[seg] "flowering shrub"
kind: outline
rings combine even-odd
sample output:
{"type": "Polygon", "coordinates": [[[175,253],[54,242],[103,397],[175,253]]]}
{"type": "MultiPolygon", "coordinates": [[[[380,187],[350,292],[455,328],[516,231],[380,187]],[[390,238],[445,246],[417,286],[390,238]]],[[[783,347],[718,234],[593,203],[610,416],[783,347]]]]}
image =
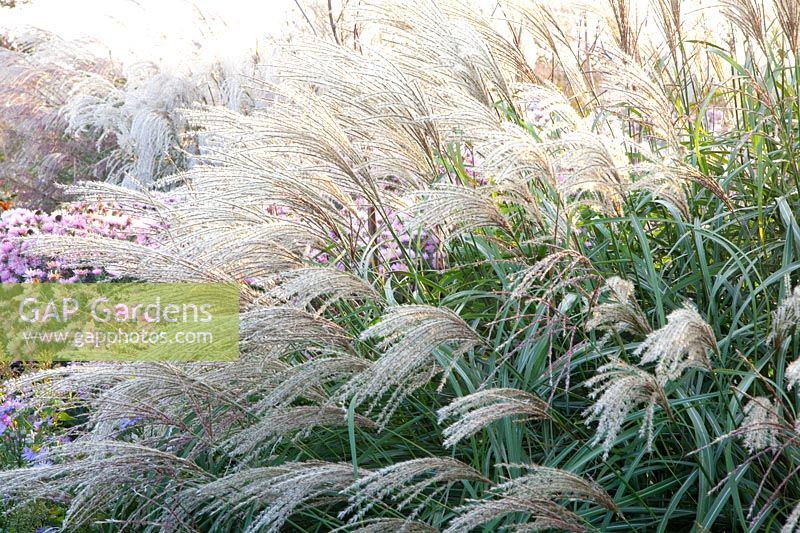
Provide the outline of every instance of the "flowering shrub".
{"type": "MultiPolygon", "coordinates": [[[[25,466],[40,467],[50,464],[44,457],[51,447],[69,442],[70,438],[65,436],[63,426],[70,423],[70,417],[60,404],[51,402],[33,406],[11,395],[5,395],[0,391],[0,471],[25,466]]],[[[62,506],[36,501],[17,510],[7,509],[0,517],[0,531],[42,531],[57,525],[63,518],[64,510],[62,506]]]]}
{"type": "Polygon", "coordinates": [[[58,436],[58,425],[68,416],[54,404],[37,409],[32,408],[22,401],[8,394],[0,405],[0,468],[6,468],[28,464],[46,464],[44,458],[50,446],[70,441],[67,437],[58,436]]]}
{"type": "Polygon", "coordinates": [[[109,275],[103,268],[81,268],[71,269],[64,267],[59,259],[24,254],[30,245],[28,238],[34,238],[38,235],[96,235],[114,239],[131,240],[140,244],[148,244],[148,236],[142,232],[148,228],[147,223],[104,205],[92,206],[73,204],[63,209],[49,213],[21,208],[13,208],[0,213],[0,282],[40,282],[45,281],[67,283],[93,281],[109,275]]]}
{"type": "Polygon", "coordinates": [[[230,41],[243,42],[246,37],[235,34],[235,20],[226,20],[231,10],[217,9],[212,1],[203,5],[180,2],[144,7],[133,3],[117,6],[127,12],[122,18],[104,5],[95,5],[85,18],[68,23],[69,38],[63,38],[56,30],[66,28],[60,22],[70,14],[57,3],[40,2],[5,11],[0,20],[0,163],[0,186],[18,194],[25,206],[52,210],[63,199],[58,185],[86,179],[108,180],[132,185],[150,182],[185,168],[190,162],[186,154],[200,152],[200,141],[187,126],[179,110],[196,102],[225,105],[236,110],[247,110],[253,103],[244,79],[252,74],[255,59],[266,51],[257,43],[261,30],[250,29],[253,38],[236,50],[230,50],[230,41]],[[190,17],[185,26],[196,32],[194,36],[153,27],[152,8],[170,14],[161,18],[190,17]],[[118,18],[130,24],[139,24],[142,31],[153,31],[150,38],[137,39],[137,47],[128,42],[119,47],[119,36],[111,28],[130,31],[118,18]]]}

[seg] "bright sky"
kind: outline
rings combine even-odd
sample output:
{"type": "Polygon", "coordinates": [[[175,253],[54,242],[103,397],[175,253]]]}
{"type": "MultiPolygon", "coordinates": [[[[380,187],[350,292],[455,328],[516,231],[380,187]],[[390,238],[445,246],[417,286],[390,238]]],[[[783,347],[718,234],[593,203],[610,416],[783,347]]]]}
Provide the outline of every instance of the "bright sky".
{"type": "MultiPolygon", "coordinates": [[[[237,62],[257,49],[268,54],[267,36],[285,34],[289,20],[304,24],[301,14],[294,0],[32,0],[13,9],[0,9],[0,30],[11,30],[12,35],[26,27],[39,28],[67,39],[91,38],[102,43],[97,52],[105,56],[110,52],[114,60],[127,65],[144,61],[156,62],[163,67],[185,68],[219,60],[237,62]]],[[[718,0],[684,0],[684,12],[690,19],[702,15],[706,20],[704,26],[713,30],[728,27],[718,20],[721,15],[720,9],[704,10],[718,0]]],[[[643,17],[654,14],[650,0],[629,0],[636,15],[643,17]]],[[[464,0],[465,4],[475,4],[491,14],[497,0],[464,0]]],[[[593,3],[592,0],[546,0],[551,7],[573,3],[593,3]]],[[[657,39],[658,32],[651,22],[642,29],[646,38],[657,39]]],[[[299,0],[310,12],[312,3],[327,6],[326,0],[299,0]]],[[[342,0],[333,0],[336,9],[342,0]]]]}
{"type": "Polygon", "coordinates": [[[257,44],[263,42],[265,36],[278,34],[285,28],[288,18],[300,14],[293,0],[36,0],[28,4],[19,4],[15,9],[0,9],[0,27],[14,34],[28,27],[42,29],[66,39],[90,38],[103,44],[102,49],[110,50],[115,60],[128,63],[146,60],[173,66],[192,64],[199,54],[213,61],[213,56],[230,57],[254,50],[257,44]]]}

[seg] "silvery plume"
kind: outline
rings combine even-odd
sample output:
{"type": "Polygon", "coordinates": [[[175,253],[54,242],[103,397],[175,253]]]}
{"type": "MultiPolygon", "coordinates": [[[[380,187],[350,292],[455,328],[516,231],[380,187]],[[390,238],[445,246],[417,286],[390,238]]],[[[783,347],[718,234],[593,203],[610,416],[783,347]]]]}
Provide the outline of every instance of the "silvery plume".
{"type": "Polygon", "coordinates": [[[639,435],[647,438],[647,449],[651,451],[653,442],[653,421],[656,405],[670,413],[668,402],[662,386],[656,377],[643,369],[628,364],[618,359],[614,359],[598,369],[598,374],[586,381],[583,386],[593,389],[588,396],[596,402],[585,411],[587,426],[596,420],[598,423],[592,446],[601,443],[606,459],[617,438],[625,421],[631,413],[638,409],[644,408],[644,418],[640,428],[639,435]]]}
{"type": "Polygon", "coordinates": [[[640,365],[656,363],[656,376],[662,385],[670,381],[678,379],[687,368],[698,368],[711,369],[711,364],[706,351],[719,352],[714,332],[708,324],[699,314],[694,306],[687,304],[668,315],[666,325],[648,335],[635,351],[633,355],[640,356],[640,365]]]}

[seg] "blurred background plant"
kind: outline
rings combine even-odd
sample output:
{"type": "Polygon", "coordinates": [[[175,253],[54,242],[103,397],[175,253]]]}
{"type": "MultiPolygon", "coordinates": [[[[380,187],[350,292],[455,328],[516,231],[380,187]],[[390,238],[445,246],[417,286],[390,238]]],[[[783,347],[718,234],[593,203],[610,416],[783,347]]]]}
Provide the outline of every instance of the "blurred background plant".
{"type": "MultiPolygon", "coordinates": [[[[71,423],[71,416],[56,402],[34,409],[12,396],[4,395],[0,397],[0,470],[31,465],[33,466],[47,464],[42,458],[50,446],[69,441],[64,429],[71,423]]],[[[64,516],[64,507],[50,502],[33,502],[15,512],[5,513],[0,517],[0,531],[34,531],[42,528],[58,526],[64,516]]]]}
{"type": "MultiPolygon", "coordinates": [[[[246,107],[188,90],[186,100],[123,82],[118,92],[80,94],[63,107],[66,117],[109,116],[108,99],[118,102],[129,118],[167,98],[169,111],[198,102],[175,120],[181,131],[197,132],[194,157],[180,160],[124,150],[124,129],[77,127],[118,143],[110,183],[75,183],[67,191],[90,202],[105,202],[133,219],[158,220],[145,243],[105,236],[38,234],[24,241],[27,254],[56,258],[64,269],[98,268],[143,281],[237,282],[242,286],[242,361],[229,364],[83,364],[23,374],[5,383],[9,394],[37,410],[52,403],[82,413],[71,442],[50,447],[41,464],[0,472],[0,492],[17,505],[54,499],[67,505],[63,526],[162,531],[405,530],[795,531],[800,517],[800,456],[797,415],[800,224],[798,33],[800,13],[796,1],[726,0],[722,6],[676,0],[611,0],[590,6],[534,1],[469,8],[450,1],[353,1],[302,10],[304,29],[241,80],[246,107]]],[[[143,120],[141,127],[163,141],[164,122],[143,120]]],[[[179,151],[192,152],[173,137],[165,142],[179,151]]]]}
{"type": "Polygon", "coordinates": [[[145,18],[166,9],[125,1],[115,4],[116,12],[99,2],[69,9],[87,9],[82,22],[64,30],[70,17],[58,3],[44,1],[4,8],[0,25],[0,99],[5,103],[0,108],[0,187],[16,194],[25,207],[52,208],[62,200],[58,186],[78,180],[97,179],[130,185],[151,183],[157,178],[185,169],[189,162],[187,156],[198,151],[198,138],[186,125],[178,109],[199,102],[245,111],[254,105],[252,96],[242,89],[242,80],[253,76],[264,49],[253,32],[240,36],[210,9],[202,10],[189,1],[165,3],[177,9],[172,15],[183,19],[182,25],[193,27],[192,35],[175,31],[187,42],[177,42],[173,35],[157,34],[158,25],[145,18]],[[114,29],[132,30],[135,25],[154,34],[146,45],[120,47],[114,29]],[[238,47],[232,50],[232,35],[238,47]]]}

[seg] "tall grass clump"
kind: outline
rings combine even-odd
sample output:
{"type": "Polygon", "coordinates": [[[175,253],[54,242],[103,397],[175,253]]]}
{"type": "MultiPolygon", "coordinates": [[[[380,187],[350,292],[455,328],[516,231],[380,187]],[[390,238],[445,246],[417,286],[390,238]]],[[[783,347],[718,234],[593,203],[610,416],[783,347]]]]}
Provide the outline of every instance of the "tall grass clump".
{"type": "Polygon", "coordinates": [[[248,91],[258,100],[247,113],[217,105],[191,105],[183,115],[210,140],[193,168],[154,183],[163,194],[111,184],[80,183],[69,194],[122,207],[132,216],[155,213],[166,229],[148,246],[96,236],[40,236],[28,248],[75,268],[90,264],[146,281],[237,282],[242,290],[242,359],[226,364],[82,364],[28,374],[6,384],[9,391],[29,402],[58,398],[85,412],[71,442],[52,447],[43,464],[0,472],[0,491],[14,507],[48,498],[67,503],[65,530],[93,523],[110,531],[564,531],[795,531],[800,517],[799,399],[800,223],[798,11],[794,2],[733,0],[703,11],[688,2],[654,0],[644,13],[619,0],[578,12],[558,11],[548,2],[503,3],[492,21],[454,1],[353,2],[334,22],[359,31],[286,44],[275,57],[275,79],[252,78],[248,91]]]}
{"type": "MultiPolygon", "coordinates": [[[[241,49],[227,56],[216,34],[224,25],[197,7],[186,4],[182,12],[190,15],[205,41],[193,43],[194,52],[178,58],[164,54],[157,58],[148,58],[145,51],[126,51],[92,36],[63,38],[54,32],[37,28],[35,14],[24,16],[22,5],[14,9],[16,24],[0,19],[0,138],[0,190],[15,194],[24,206],[39,208],[51,208],[64,200],[60,186],[83,180],[101,180],[133,187],[140,185],[149,186],[153,181],[186,169],[191,162],[189,155],[202,151],[204,139],[186,123],[180,109],[195,103],[224,106],[245,113],[255,103],[242,84],[243,79],[254,76],[255,63],[260,62],[258,43],[251,49],[241,49]]],[[[141,16],[146,8],[122,1],[118,6],[141,16]]],[[[119,23],[109,16],[104,22],[110,24],[119,23]]]]}

